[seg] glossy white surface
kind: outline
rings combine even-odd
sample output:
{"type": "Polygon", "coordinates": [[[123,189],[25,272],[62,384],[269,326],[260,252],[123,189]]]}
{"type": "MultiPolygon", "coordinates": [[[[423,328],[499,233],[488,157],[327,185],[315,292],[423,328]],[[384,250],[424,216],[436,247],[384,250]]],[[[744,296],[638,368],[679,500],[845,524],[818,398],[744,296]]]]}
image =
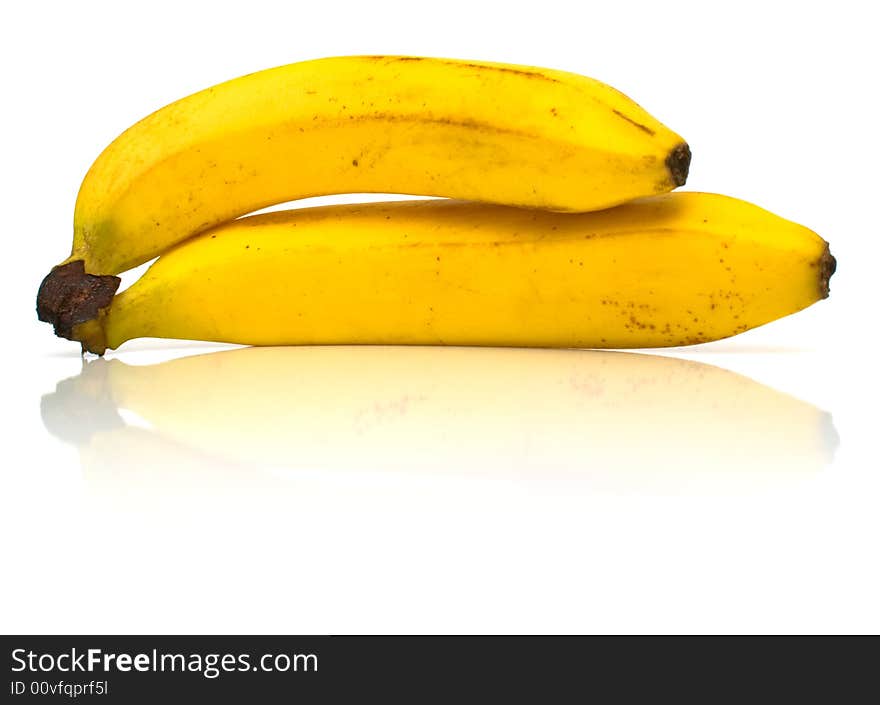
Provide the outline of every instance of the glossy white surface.
{"type": "Polygon", "coordinates": [[[447,2],[430,16],[389,3],[333,4],[295,10],[255,3],[215,6],[209,18],[178,2],[130,18],[118,3],[59,4],[48,18],[35,7],[13,10],[12,34],[2,45],[6,91],[23,102],[3,112],[5,221],[3,426],[0,619],[3,632],[408,632],[877,631],[880,626],[878,551],[877,368],[875,363],[878,141],[872,67],[880,57],[860,3],[836,2],[834,12],[745,4],[723,18],[707,4],[641,4],[637,9],[555,3],[490,10],[480,4],[447,2]],[[594,75],[624,90],[689,139],[695,155],[688,189],[729,192],[804,223],[827,238],[840,264],[829,299],[800,314],[730,340],[688,349],[637,352],[357,348],[250,349],[145,340],[83,366],[74,345],[56,339],[33,315],[33,295],[44,272],[67,253],[75,189],[96,152],[134,119],[188,92],[250,70],[314,56],[381,51],[484,58],[559,67],[594,75]]]}

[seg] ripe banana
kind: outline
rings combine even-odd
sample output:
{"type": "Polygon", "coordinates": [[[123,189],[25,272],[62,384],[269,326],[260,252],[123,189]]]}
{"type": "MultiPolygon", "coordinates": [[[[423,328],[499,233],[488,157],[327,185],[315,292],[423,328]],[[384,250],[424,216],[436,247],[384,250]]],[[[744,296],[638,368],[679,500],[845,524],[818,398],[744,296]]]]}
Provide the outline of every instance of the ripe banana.
{"type": "Polygon", "coordinates": [[[87,274],[115,274],[147,261],[197,232],[269,205],[311,196],[360,192],[377,192],[440,196],[559,211],[591,211],[675,188],[686,180],[690,154],[684,141],[624,95],[594,79],[559,71],[513,65],[401,56],[359,56],[307,61],[258,72],[209,88],[164,107],[131,127],[106,148],[85,176],[75,207],[73,251],[68,261],[82,260],[87,274]]]}
{"type": "MultiPolygon", "coordinates": [[[[618,348],[678,346],[724,338],[799,310],[826,296],[835,264],[825,241],[809,230],[742,201],[714,194],[678,193],[643,199],[598,213],[570,215],[446,200],[417,201],[304,209],[242,218],[204,233],[160,257],[139,280],[91,318],[72,312],[69,336],[98,355],[136,337],[185,338],[248,344],[422,344],[618,348]]],[[[95,307],[86,299],[81,308],[95,307]]]]}

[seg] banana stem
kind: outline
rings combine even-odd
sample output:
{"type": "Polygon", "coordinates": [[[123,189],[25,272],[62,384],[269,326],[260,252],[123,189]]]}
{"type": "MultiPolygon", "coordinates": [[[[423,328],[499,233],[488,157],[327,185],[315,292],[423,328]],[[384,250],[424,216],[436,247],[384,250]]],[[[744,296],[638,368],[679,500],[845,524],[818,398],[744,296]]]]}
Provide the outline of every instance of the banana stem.
{"type": "Polygon", "coordinates": [[[52,324],[56,335],[81,342],[85,351],[102,354],[106,348],[101,320],[121,282],[120,278],[112,275],[95,275],[86,273],[83,260],[76,260],[56,267],[45,277],[39,288],[37,299],[37,311],[39,320],[52,324]]]}

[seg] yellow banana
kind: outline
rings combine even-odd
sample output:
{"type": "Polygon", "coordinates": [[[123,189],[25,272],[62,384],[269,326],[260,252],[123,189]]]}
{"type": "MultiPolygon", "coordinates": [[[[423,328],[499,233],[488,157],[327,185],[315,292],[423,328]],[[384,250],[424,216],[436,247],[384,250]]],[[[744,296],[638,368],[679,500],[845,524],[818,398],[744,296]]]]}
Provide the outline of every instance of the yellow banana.
{"type": "Polygon", "coordinates": [[[112,275],[147,261],[196,232],[269,205],[311,196],[357,192],[379,192],[439,196],[561,211],[591,211],[675,188],[686,180],[690,154],[684,141],[624,95],[596,80],[565,72],[513,65],[401,56],[360,56],[323,59],[292,64],[247,75],[196,93],[159,110],[128,129],[102,152],[85,177],[76,202],[72,260],[83,260],[86,273],[112,275]]]}
{"type": "Polygon", "coordinates": [[[737,199],[712,194],[678,193],[644,199],[598,213],[571,215],[444,200],[325,207],[259,215],[234,221],[198,236],[160,257],[140,279],[87,321],[87,315],[73,315],[70,336],[98,354],[137,337],[184,338],[250,344],[423,344],[617,348],[678,346],[724,338],[799,310],[826,296],[834,264],[826,242],[810,230],[737,199]]]}

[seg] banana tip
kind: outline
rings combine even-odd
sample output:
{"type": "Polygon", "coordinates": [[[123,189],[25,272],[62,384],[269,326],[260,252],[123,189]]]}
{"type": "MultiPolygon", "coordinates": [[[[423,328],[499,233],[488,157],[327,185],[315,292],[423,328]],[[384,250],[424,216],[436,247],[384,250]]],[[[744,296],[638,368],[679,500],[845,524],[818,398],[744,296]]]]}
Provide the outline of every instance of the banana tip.
{"type": "Polygon", "coordinates": [[[37,297],[37,312],[39,320],[52,324],[56,335],[73,340],[82,340],[76,334],[74,329],[82,324],[96,320],[102,310],[109,306],[121,281],[118,277],[110,275],[94,275],[86,273],[83,260],[76,260],[56,267],[45,277],[40,286],[37,297]]]}
{"type": "Polygon", "coordinates": [[[826,242],[825,248],[819,260],[819,281],[821,298],[828,298],[830,290],[829,284],[830,279],[835,272],[837,267],[837,262],[835,257],[830,252],[830,250],[826,242]]]}
{"type": "Polygon", "coordinates": [[[675,187],[683,186],[687,180],[691,159],[691,152],[687,143],[682,142],[672,149],[665,161],[665,164],[675,187]]]}

